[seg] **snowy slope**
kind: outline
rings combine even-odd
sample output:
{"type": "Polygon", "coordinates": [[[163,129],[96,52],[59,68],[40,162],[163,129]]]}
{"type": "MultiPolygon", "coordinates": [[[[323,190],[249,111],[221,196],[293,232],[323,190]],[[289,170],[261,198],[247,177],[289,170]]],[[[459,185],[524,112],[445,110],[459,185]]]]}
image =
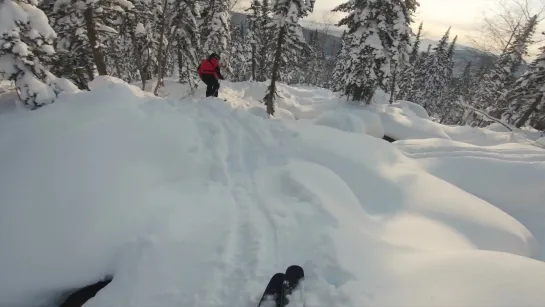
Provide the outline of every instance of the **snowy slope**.
{"type": "MultiPolygon", "coordinates": [[[[105,276],[114,276],[112,283],[84,306],[88,307],[131,306],[255,306],[269,277],[297,262],[306,269],[306,306],[545,306],[545,263],[539,261],[544,242],[533,222],[526,219],[531,211],[540,213],[539,192],[523,189],[528,182],[543,186],[543,150],[536,147],[499,147],[488,150],[444,138],[390,143],[379,138],[394,125],[382,120],[387,109],[352,109],[341,104],[329,91],[300,87],[280,86],[280,119],[264,119],[264,107],[255,100],[261,98],[266,84],[222,83],[221,95],[229,101],[202,98],[202,89],[194,96],[180,100],[184,91],[170,82],[165,92],[170,98],[158,98],[111,78],[101,78],[92,85],[92,91],[64,96],[61,101],[32,112],[0,113],[0,273],[0,306],[50,306],[70,290],[98,281],[105,276]],[[495,172],[489,176],[503,193],[525,194],[524,214],[516,211],[517,205],[499,196],[494,198],[481,182],[450,179],[445,165],[427,160],[442,148],[455,153],[465,149],[493,157],[503,150],[505,163],[485,163],[483,167],[495,172]],[[517,170],[521,180],[499,180],[511,175],[515,166],[507,163],[534,163],[536,170],[526,167],[517,170]]],[[[454,166],[472,177],[483,170],[464,164],[454,166]]],[[[401,102],[397,109],[412,108],[401,102]]]]}
{"type": "MultiPolygon", "coordinates": [[[[424,140],[400,141],[395,144],[410,157],[416,159],[429,172],[479,197],[492,203],[524,224],[541,242],[545,242],[545,191],[543,184],[545,180],[545,150],[533,146],[510,143],[493,146],[476,146],[463,143],[434,139],[424,140]]],[[[539,259],[545,260],[545,246],[543,243],[540,247],[539,259]]]]}

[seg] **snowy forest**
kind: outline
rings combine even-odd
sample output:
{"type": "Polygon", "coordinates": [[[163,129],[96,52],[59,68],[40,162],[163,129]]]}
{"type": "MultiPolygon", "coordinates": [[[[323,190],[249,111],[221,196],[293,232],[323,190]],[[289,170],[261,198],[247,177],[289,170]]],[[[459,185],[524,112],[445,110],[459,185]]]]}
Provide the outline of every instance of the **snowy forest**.
{"type": "Polygon", "coordinates": [[[457,38],[448,30],[435,46],[422,47],[422,32],[425,26],[421,24],[417,32],[412,31],[413,17],[419,6],[417,0],[388,1],[348,1],[333,10],[345,14],[337,25],[345,29],[338,52],[331,54],[324,52],[325,41],[316,29],[308,40],[304,38],[299,21],[313,11],[314,0],[253,0],[245,10],[248,18],[239,24],[231,22],[232,4],[229,0],[98,0],[89,1],[68,0],[0,0],[0,77],[14,82],[21,101],[31,110],[53,102],[62,91],[88,90],[88,84],[97,75],[110,75],[131,83],[139,83],[143,89],[150,86],[155,95],[159,95],[164,78],[176,76],[179,81],[192,87],[201,86],[196,71],[201,59],[213,52],[220,54],[222,68],[229,81],[271,82],[263,101],[268,107],[268,113],[273,116],[277,82],[288,84],[303,84],[330,89],[341,94],[353,104],[370,104],[377,89],[389,94],[390,102],[405,100],[422,105],[435,121],[449,125],[485,126],[495,121],[518,127],[531,126],[539,130],[545,129],[545,46],[540,49],[543,54],[530,56],[528,50],[541,36],[535,32],[541,19],[540,13],[531,15],[526,11],[511,18],[511,27],[501,29],[505,37],[497,50],[482,50],[494,59],[483,63],[468,63],[461,75],[454,75],[453,70],[457,38]],[[518,72],[527,59],[531,59],[525,71],[518,72]]]}

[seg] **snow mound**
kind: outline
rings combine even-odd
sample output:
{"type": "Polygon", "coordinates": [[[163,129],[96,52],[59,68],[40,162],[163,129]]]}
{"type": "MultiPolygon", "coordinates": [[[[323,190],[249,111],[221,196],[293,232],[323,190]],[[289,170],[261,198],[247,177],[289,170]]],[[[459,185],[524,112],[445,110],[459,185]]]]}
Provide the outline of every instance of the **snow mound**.
{"type": "Polygon", "coordinates": [[[380,115],[384,129],[385,134],[395,140],[416,139],[439,138],[450,139],[443,129],[444,126],[422,117],[423,114],[417,115],[412,108],[409,108],[408,105],[398,104],[400,105],[394,105],[376,106],[376,112],[380,115]]]}
{"type": "MultiPolygon", "coordinates": [[[[302,264],[308,275],[305,284],[307,306],[544,306],[545,263],[532,259],[540,249],[529,228],[537,225],[522,219],[527,227],[505,212],[523,218],[514,210],[516,207],[504,200],[505,209],[488,196],[492,188],[473,178],[467,181],[476,184],[472,194],[461,179],[451,179],[462,189],[448,182],[448,173],[442,177],[442,163],[425,165],[425,159],[411,159],[396,146],[365,133],[380,135],[377,117],[366,110],[349,117],[354,126],[341,126],[343,115],[325,115],[314,124],[312,120],[270,120],[254,115],[259,103],[248,96],[257,88],[226,86],[226,99],[189,97],[184,100],[159,98],[109,77],[98,78],[91,91],[65,95],[58,102],[31,112],[4,113],[0,122],[0,306],[54,305],[67,291],[113,276],[113,281],[85,305],[90,306],[255,306],[268,280],[276,272],[283,271],[289,264],[302,264]]],[[[298,116],[308,116],[317,110],[333,110],[324,91],[285,87],[298,116]],[[309,109],[301,108],[306,98],[322,96],[323,102],[307,101],[309,109]],[[321,106],[311,111],[311,102],[321,106]]],[[[517,170],[508,162],[494,160],[483,167],[492,171],[501,194],[517,188],[498,181],[516,171],[516,176],[529,176],[538,182],[543,174],[542,164],[536,157],[533,171],[528,166],[517,170]]],[[[539,210],[533,202],[543,196],[530,186],[525,191],[528,210],[539,210]]],[[[387,108],[395,116],[407,116],[397,107],[387,108]]],[[[406,126],[416,130],[416,114],[406,126]]],[[[446,136],[433,146],[446,146],[446,136]]],[[[428,136],[440,134],[434,127],[428,136]]],[[[526,147],[526,155],[538,155],[526,147]]],[[[456,171],[463,172],[460,165],[453,166],[456,171]]],[[[448,146],[463,146],[452,141],[448,146]]]]}
{"type": "Polygon", "coordinates": [[[541,147],[545,148],[545,137],[540,137],[542,138],[539,138],[536,142],[537,145],[541,147]]]}
{"type": "Polygon", "coordinates": [[[421,118],[430,120],[430,117],[426,110],[421,106],[415,103],[408,101],[400,100],[390,106],[394,107],[398,107],[405,111],[406,113],[411,112],[415,115],[421,118]]]}
{"type": "Polygon", "coordinates": [[[398,142],[394,144],[410,157],[418,160],[419,164],[432,174],[453,184],[487,201],[516,218],[525,225],[541,243],[538,258],[545,261],[545,227],[542,222],[545,218],[545,209],[543,201],[545,196],[545,150],[534,146],[513,143],[486,147],[444,140],[416,140],[398,142]]]}
{"type": "Polygon", "coordinates": [[[349,110],[345,111],[327,111],[323,113],[312,122],[316,125],[326,126],[338,129],[343,131],[357,133],[365,134],[379,138],[384,137],[384,130],[380,118],[377,114],[367,110],[349,110]]]}

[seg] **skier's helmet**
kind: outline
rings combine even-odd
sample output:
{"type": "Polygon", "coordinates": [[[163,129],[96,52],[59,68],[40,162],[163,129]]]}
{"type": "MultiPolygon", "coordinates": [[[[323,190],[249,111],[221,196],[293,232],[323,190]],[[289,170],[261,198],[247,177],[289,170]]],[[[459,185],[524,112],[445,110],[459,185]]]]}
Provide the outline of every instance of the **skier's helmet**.
{"type": "Polygon", "coordinates": [[[219,62],[221,58],[220,57],[217,53],[213,52],[215,53],[210,54],[209,59],[216,58],[219,62]]]}

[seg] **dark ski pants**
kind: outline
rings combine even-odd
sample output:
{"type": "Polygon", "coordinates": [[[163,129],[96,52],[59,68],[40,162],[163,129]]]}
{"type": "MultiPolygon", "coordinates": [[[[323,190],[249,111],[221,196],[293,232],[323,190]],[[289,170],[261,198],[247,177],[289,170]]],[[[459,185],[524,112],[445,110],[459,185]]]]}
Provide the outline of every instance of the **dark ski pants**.
{"type": "Polygon", "coordinates": [[[214,75],[210,74],[203,74],[201,77],[202,81],[207,85],[206,96],[207,97],[213,96],[218,98],[218,94],[220,86],[218,79],[216,79],[214,75]]]}

